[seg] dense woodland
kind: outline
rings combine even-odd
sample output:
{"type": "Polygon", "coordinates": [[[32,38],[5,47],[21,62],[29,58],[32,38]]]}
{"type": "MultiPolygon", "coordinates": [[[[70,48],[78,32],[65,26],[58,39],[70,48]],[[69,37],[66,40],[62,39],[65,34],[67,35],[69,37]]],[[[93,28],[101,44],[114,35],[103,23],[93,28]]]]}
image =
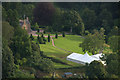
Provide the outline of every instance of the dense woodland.
{"type": "MultiPolygon", "coordinates": [[[[104,58],[106,60],[107,66],[105,67],[100,63],[96,61],[94,61],[88,66],[89,65],[84,66],[86,67],[85,78],[120,78],[120,70],[118,66],[120,65],[118,59],[119,61],[120,49],[119,42],[120,38],[119,34],[120,20],[120,15],[119,17],[120,12],[119,3],[80,3],[76,2],[72,3],[68,2],[52,3],[40,3],[14,2],[10,2],[4,3],[6,2],[2,3],[2,42],[3,46],[2,51],[2,77],[5,78],[20,78],[25,76],[29,76],[30,78],[34,78],[36,73],[35,72],[35,70],[40,70],[47,73],[52,73],[54,72],[54,68],[52,60],[48,58],[43,57],[42,54],[45,53],[40,50],[40,48],[39,43],[35,43],[32,41],[34,38],[29,36],[26,31],[22,29],[19,25],[19,19],[24,19],[24,15],[29,18],[31,25],[32,30],[38,30],[39,27],[45,29],[46,32],[57,33],[58,32],[66,32],[70,33],[71,28],[72,29],[72,33],[70,34],[76,35],[80,35],[84,37],[85,38],[83,42],[84,43],[79,44],[80,47],[82,47],[83,51],[88,51],[92,53],[92,54],[96,54],[104,49],[103,46],[107,43],[113,51],[113,53],[111,54],[105,55],[104,58]],[[23,73],[24,72],[19,69],[25,66],[30,67],[30,74],[23,74],[23,73]]],[[[57,38],[57,34],[56,34],[56,38],[57,38]]]]}

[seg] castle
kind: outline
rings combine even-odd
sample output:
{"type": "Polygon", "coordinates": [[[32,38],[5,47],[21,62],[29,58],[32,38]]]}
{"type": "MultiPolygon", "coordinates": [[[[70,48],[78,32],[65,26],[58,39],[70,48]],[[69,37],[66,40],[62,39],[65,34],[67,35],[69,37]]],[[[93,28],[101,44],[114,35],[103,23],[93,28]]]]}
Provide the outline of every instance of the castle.
{"type": "Polygon", "coordinates": [[[25,29],[29,34],[32,30],[31,31],[31,27],[28,17],[25,19],[24,17],[24,20],[19,20],[20,26],[23,28],[21,29],[25,29]]]}

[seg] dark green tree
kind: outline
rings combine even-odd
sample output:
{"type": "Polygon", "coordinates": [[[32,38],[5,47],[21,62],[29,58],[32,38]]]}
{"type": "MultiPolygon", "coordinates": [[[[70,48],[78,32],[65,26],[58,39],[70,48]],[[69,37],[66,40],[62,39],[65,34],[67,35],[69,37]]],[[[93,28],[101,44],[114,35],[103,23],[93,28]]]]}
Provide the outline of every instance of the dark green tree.
{"type": "Polygon", "coordinates": [[[117,54],[111,54],[107,56],[106,61],[107,67],[107,71],[109,74],[109,75],[113,74],[117,76],[119,75],[120,77],[119,73],[119,69],[120,71],[119,66],[119,55],[117,54]],[[114,66],[113,67],[113,65],[114,65],[114,66]]]}
{"type": "Polygon", "coordinates": [[[2,6],[2,21],[5,21],[7,17],[7,15],[6,11],[2,6]]]}
{"type": "Polygon", "coordinates": [[[54,72],[54,67],[53,63],[50,59],[46,58],[43,58],[40,62],[39,67],[38,65],[39,69],[40,69],[44,71],[45,72],[49,72],[47,73],[54,72]]]}
{"type": "Polygon", "coordinates": [[[41,37],[44,37],[43,33],[42,35],[41,33],[41,37]]]}
{"type": "Polygon", "coordinates": [[[45,40],[44,42],[43,37],[40,37],[39,40],[40,45],[41,44],[45,44],[45,40]]]}
{"type": "Polygon", "coordinates": [[[41,37],[42,37],[45,44],[46,40],[43,33],[42,35],[41,35],[41,37]]]}
{"type": "Polygon", "coordinates": [[[111,49],[115,52],[118,52],[120,47],[119,44],[120,36],[111,36],[110,38],[109,36],[108,43],[109,44],[111,49]]]}
{"type": "Polygon", "coordinates": [[[37,38],[38,42],[40,38],[38,34],[37,38]]]}
{"type": "Polygon", "coordinates": [[[95,26],[96,18],[97,18],[94,10],[90,10],[89,8],[84,8],[86,9],[83,9],[81,16],[85,25],[85,26],[87,30],[91,30],[95,28],[95,26]]]}
{"type": "Polygon", "coordinates": [[[30,36],[31,40],[34,40],[34,36],[33,38],[32,33],[30,36]]]}
{"type": "Polygon", "coordinates": [[[30,56],[31,54],[31,49],[32,51],[31,46],[31,44],[29,36],[27,32],[25,32],[27,31],[20,28],[22,27],[17,27],[15,31],[14,38],[13,37],[12,42],[10,46],[12,50],[14,55],[17,53],[19,53],[22,59],[23,58],[25,57],[25,58],[30,56]]]}
{"type": "Polygon", "coordinates": [[[7,78],[14,77],[14,69],[15,71],[14,62],[14,57],[12,52],[7,43],[8,43],[3,37],[3,41],[2,44],[3,42],[2,55],[2,64],[5,64],[3,65],[2,66],[2,78],[7,78]]]}
{"type": "Polygon", "coordinates": [[[11,26],[15,27],[15,28],[19,26],[19,21],[18,16],[19,18],[18,12],[15,10],[9,9],[7,12],[7,20],[10,24],[11,26]]]}
{"type": "Polygon", "coordinates": [[[95,61],[94,61],[90,63],[89,66],[86,67],[86,76],[88,76],[88,78],[100,78],[98,79],[102,78],[106,78],[107,74],[106,70],[105,72],[105,67],[104,66],[101,62],[95,61]]]}
{"type": "Polygon", "coordinates": [[[5,64],[3,65],[2,66],[2,78],[7,78],[14,77],[14,69],[15,71],[14,62],[14,58],[13,53],[10,47],[9,47],[12,42],[11,40],[13,37],[14,32],[14,28],[11,26],[10,26],[8,22],[2,22],[2,28],[3,26],[2,31],[2,64],[5,64]]]}
{"type": "Polygon", "coordinates": [[[112,27],[113,25],[113,20],[112,15],[107,9],[103,9],[100,13],[98,19],[99,17],[99,23],[97,23],[101,25],[99,26],[101,26],[107,31],[104,33],[108,33],[112,27]]]}
{"type": "Polygon", "coordinates": [[[38,28],[37,30],[38,34],[40,30],[38,28]]]}
{"type": "Polygon", "coordinates": [[[86,50],[92,53],[93,54],[100,53],[98,52],[103,50],[105,36],[104,35],[104,30],[105,32],[104,28],[101,28],[100,31],[96,30],[94,30],[94,34],[91,34],[91,33],[86,36],[84,41],[82,41],[84,42],[79,45],[81,46],[83,50],[86,50]]]}
{"type": "Polygon", "coordinates": [[[58,34],[56,32],[55,36],[56,40],[58,38],[58,34]]]}
{"type": "Polygon", "coordinates": [[[50,42],[50,34],[48,34],[48,42],[50,42]]]}
{"type": "Polygon", "coordinates": [[[62,36],[65,37],[65,32],[64,33],[63,31],[62,36]]]}

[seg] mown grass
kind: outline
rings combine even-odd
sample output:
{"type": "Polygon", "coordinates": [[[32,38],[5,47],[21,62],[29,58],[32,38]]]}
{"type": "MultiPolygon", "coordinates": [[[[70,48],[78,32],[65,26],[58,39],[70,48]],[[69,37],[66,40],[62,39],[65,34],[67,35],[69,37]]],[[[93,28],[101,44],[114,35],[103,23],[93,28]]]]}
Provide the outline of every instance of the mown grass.
{"type": "Polygon", "coordinates": [[[66,35],[66,37],[61,37],[63,36],[58,37],[58,39],[56,39],[54,38],[55,45],[60,48],[64,49],[68,51],[74,52],[82,54],[84,54],[81,47],[79,47],[79,44],[82,43],[83,40],[84,39],[79,36],[75,35],[66,35]]]}
{"type": "MultiPolygon", "coordinates": [[[[51,40],[50,42],[46,42],[46,44],[39,44],[40,46],[40,50],[43,51],[43,54],[49,57],[52,57],[68,64],[69,65],[65,65],[60,63],[54,63],[55,68],[65,68],[70,67],[81,66],[81,64],[76,63],[66,60],[66,57],[70,54],[72,53],[65,51],[58,48],[53,47],[52,42],[51,40]]],[[[78,52],[82,54],[83,54],[82,50],[79,46],[79,43],[83,42],[82,41],[81,37],[76,35],[66,35],[66,37],[63,37],[61,36],[57,38],[59,39],[55,39],[54,37],[55,44],[56,46],[69,51],[69,50],[73,52],[78,52]],[[56,42],[59,42],[57,46],[56,43],[56,42]],[[66,45],[66,43],[68,44],[70,45],[66,45]]],[[[35,38],[34,41],[37,42],[37,37],[33,37],[35,38]]],[[[46,39],[47,41],[47,38],[46,39]]]]}

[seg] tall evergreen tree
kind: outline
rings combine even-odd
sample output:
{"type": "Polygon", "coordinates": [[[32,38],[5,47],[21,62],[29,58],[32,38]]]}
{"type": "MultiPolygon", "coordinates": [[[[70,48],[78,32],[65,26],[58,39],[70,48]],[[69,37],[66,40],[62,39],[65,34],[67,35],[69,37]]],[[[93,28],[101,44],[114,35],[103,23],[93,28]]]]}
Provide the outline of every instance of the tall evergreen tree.
{"type": "Polygon", "coordinates": [[[48,42],[50,42],[50,34],[48,34],[48,42]]]}
{"type": "Polygon", "coordinates": [[[56,40],[58,38],[58,34],[56,32],[55,36],[56,40]]]}

